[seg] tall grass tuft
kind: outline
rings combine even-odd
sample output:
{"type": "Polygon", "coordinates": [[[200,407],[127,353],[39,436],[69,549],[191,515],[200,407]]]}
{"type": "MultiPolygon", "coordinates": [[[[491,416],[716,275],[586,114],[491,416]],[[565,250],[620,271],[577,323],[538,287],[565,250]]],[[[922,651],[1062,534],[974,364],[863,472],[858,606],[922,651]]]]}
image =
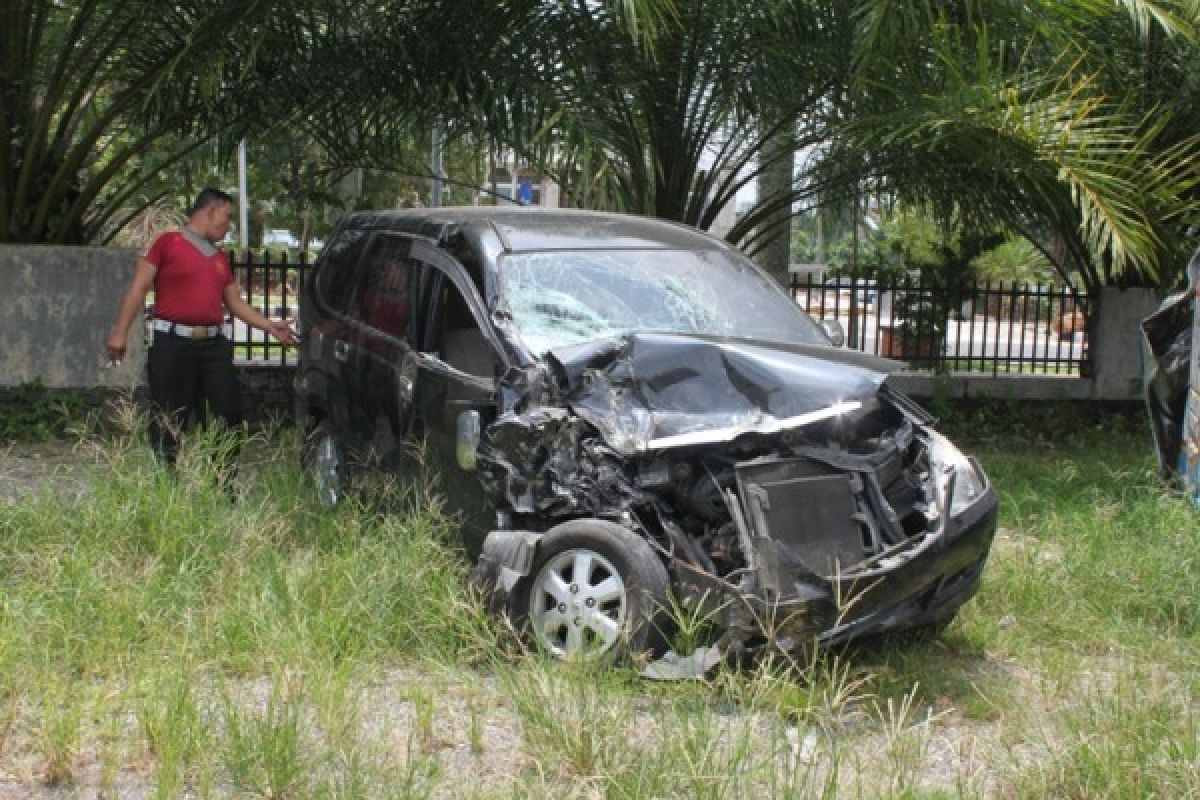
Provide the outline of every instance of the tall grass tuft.
{"type": "Polygon", "coordinates": [[[295,479],[296,443],[255,440],[233,444],[229,433],[209,432],[189,437],[174,472],[159,467],[136,440],[112,445],[85,501],[49,492],[22,502],[0,502],[0,574],[5,586],[5,603],[0,609],[0,640],[13,643],[9,656],[33,669],[120,676],[137,662],[213,662],[249,672],[310,659],[335,664],[348,659],[454,660],[479,657],[496,635],[481,603],[466,590],[467,564],[448,541],[449,520],[409,505],[396,510],[382,508],[387,489],[330,514],[317,507],[303,481],[295,479]],[[219,464],[231,448],[257,452],[263,460],[254,475],[242,470],[234,497],[219,464]],[[36,641],[23,633],[38,630],[36,641]]]}
{"type": "Polygon", "coordinates": [[[226,690],[223,697],[222,718],[224,733],[222,752],[224,764],[234,785],[243,791],[265,797],[283,798],[308,796],[312,770],[315,765],[305,739],[302,708],[289,675],[272,679],[265,701],[240,697],[226,690]]]}
{"type": "Polygon", "coordinates": [[[136,711],[141,731],[150,753],[157,762],[154,796],[163,800],[180,796],[189,777],[189,773],[201,755],[207,751],[212,738],[192,687],[195,674],[183,667],[154,679],[145,689],[136,711]]]}
{"type": "Polygon", "coordinates": [[[503,671],[501,683],[521,722],[523,739],[528,756],[543,770],[588,780],[600,772],[615,769],[628,754],[625,743],[632,715],[629,700],[605,685],[611,678],[607,669],[601,665],[586,663],[559,664],[551,661],[539,661],[503,671]]]}
{"type": "Polygon", "coordinates": [[[73,783],[75,775],[75,762],[79,752],[85,708],[85,702],[80,689],[57,674],[44,677],[39,689],[38,716],[34,723],[36,744],[42,760],[42,779],[47,787],[69,786],[73,783]]]}

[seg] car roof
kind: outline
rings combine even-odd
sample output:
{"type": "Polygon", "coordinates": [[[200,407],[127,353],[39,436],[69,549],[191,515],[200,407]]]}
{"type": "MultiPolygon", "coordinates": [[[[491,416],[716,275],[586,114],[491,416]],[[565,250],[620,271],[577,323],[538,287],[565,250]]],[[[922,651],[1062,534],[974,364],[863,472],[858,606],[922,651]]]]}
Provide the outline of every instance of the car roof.
{"type": "Polygon", "coordinates": [[[426,236],[443,241],[458,233],[481,235],[485,228],[498,237],[505,251],[512,253],[533,251],[624,248],[633,249],[664,249],[717,250],[726,247],[719,239],[678,223],[634,215],[569,209],[549,209],[530,207],[467,206],[420,209],[356,212],[348,216],[344,224],[351,228],[396,230],[426,236]]]}

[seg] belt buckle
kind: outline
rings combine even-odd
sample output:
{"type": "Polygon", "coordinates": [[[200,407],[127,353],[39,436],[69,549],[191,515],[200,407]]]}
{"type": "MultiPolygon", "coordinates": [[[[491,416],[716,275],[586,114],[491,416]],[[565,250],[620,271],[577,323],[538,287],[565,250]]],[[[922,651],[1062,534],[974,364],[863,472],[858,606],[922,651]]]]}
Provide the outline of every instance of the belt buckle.
{"type": "Polygon", "coordinates": [[[190,337],[193,339],[199,339],[208,338],[208,326],[192,326],[190,330],[190,337]]]}

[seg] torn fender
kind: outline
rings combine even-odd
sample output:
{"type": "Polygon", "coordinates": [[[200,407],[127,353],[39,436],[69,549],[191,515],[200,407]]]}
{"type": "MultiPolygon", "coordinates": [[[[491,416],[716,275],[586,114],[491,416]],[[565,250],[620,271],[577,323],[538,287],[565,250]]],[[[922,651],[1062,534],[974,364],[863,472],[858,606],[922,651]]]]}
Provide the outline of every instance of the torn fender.
{"type": "Polygon", "coordinates": [[[602,442],[582,419],[561,408],[540,407],[523,414],[508,412],[488,427],[477,453],[481,487],[502,506],[520,514],[536,514],[548,517],[593,516],[611,518],[643,500],[644,494],[631,479],[628,464],[602,442]]]}

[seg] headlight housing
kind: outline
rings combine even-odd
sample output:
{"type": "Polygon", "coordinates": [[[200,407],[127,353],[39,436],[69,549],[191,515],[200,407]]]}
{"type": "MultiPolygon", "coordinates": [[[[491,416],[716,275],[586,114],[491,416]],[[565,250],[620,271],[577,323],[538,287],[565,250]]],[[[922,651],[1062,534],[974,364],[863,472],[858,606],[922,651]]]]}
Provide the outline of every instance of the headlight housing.
{"type": "Polygon", "coordinates": [[[973,463],[945,437],[933,431],[929,431],[929,456],[935,479],[941,481],[948,480],[950,475],[954,476],[953,487],[949,502],[948,515],[954,516],[964,511],[977,501],[984,493],[985,488],[983,479],[973,463]]]}

